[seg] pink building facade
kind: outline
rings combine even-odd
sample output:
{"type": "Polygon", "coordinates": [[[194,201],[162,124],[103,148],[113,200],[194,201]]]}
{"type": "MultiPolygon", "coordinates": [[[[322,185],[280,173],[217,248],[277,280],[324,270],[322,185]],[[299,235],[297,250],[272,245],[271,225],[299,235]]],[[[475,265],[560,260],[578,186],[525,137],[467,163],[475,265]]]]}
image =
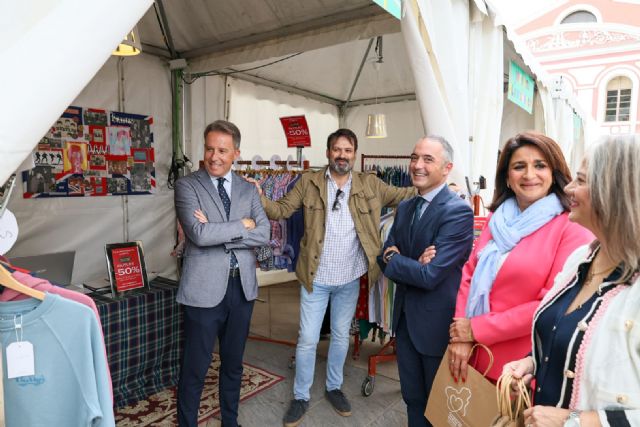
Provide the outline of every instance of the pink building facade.
{"type": "Polygon", "coordinates": [[[565,0],[557,2],[549,8],[518,27],[516,31],[525,41],[544,69],[554,76],[561,76],[566,89],[574,93],[581,108],[594,119],[585,127],[590,140],[598,135],[624,133],[640,133],[639,89],[640,85],[640,0],[565,0]]]}

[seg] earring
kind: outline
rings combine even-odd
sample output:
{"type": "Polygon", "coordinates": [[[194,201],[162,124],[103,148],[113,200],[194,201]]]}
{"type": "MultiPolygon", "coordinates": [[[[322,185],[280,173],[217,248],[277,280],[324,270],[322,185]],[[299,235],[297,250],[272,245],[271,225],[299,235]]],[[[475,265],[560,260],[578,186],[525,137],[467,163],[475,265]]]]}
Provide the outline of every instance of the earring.
{"type": "Polygon", "coordinates": [[[509,190],[510,188],[510,186],[508,182],[507,181],[506,186],[509,190]]]}

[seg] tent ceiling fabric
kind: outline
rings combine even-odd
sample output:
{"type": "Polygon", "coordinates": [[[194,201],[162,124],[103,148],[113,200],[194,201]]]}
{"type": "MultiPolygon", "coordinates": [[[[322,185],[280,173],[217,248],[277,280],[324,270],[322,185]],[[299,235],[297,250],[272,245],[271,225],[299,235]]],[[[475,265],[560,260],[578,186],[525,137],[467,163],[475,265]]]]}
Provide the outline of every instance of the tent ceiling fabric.
{"type": "MultiPolygon", "coordinates": [[[[226,1],[184,0],[178,1],[156,0],[163,2],[175,49],[185,58],[199,57],[212,52],[245,46],[267,39],[280,37],[357,19],[385,15],[385,11],[368,0],[242,0],[226,1]]],[[[155,10],[150,8],[139,24],[143,44],[168,51],[160,28],[158,24],[155,10]]]]}
{"type": "Polygon", "coordinates": [[[65,109],[109,58],[113,49],[131,29],[151,4],[151,0],[113,0],[109,2],[97,2],[88,8],[83,0],[40,0],[36,2],[3,2],[0,8],[0,40],[4,40],[0,48],[6,66],[0,67],[0,164],[0,184],[4,182],[29,155],[38,142],[65,109]]]}
{"type": "MultiPolygon", "coordinates": [[[[180,1],[156,0],[155,7],[150,8],[138,24],[144,52],[170,57],[159,22],[164,10],[172,44],[179,56],[188,59],[190,72],[243,70],[266,64],[296,53],[301,55],[267,67],[234,76],[238,78],[293,92],[298,88],[300,94],[335,105],[339,105],[346,100],[370,38],[384,34],[384,61],[377,76],[371,60],[365,66],[352,98],[358,100],[414,93],[413,81],[400,32],[400,22],[369,0],[238,0],[231,2],[216,2],[208,0],[188,0],[180,1]]],[[[373,49],[368,57],[373,59],[373,49]]]]}
{"type": "MultiPolygon", "coordinates": [[[[302,53],[299,55],[247,73],[269,80],[280,82],[344,101],[347,97],[361,61],[370,40],[360,40],[302,53]]],[[[402,36],[399,32],[383,36],[383,61],[377,72],[374,66],[375,54],[372,47],[352,96],[353,100],[390,96],[404,94],[413,94],[415,90],[414,82],[402,36]]],[[[234,66],[233,69],[238,70],[248,69],[272,62],[280,58],[271,59],[234,66]]]]}

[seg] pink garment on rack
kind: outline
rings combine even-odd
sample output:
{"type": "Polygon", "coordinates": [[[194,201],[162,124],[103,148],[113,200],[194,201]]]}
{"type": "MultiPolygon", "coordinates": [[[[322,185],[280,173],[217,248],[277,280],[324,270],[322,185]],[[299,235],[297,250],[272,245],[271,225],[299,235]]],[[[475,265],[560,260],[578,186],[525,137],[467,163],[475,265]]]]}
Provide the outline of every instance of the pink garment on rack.
{"type": "MultiPolygon", "coordinates": [[[[95,313],[101,332],[102,327],[98,311],[95,302],[89,296],[67,289],[54,285],[45,279],[35,277],[19,271],[14,271],[12,275],[15,279],[26,286],[43,292],[47,292],[61,296],[65,298],[79,303],[89,307],[95,313]]],[[[5,287],[4,291],[0,294],[0,302],[23,300],[30,297],[15,290],[5,287]]],[[[113,395],[111,377],[109,367],[107,362],[107,367],[112,400],[113,400],[113,395]]],[[[108,362],[106,351],[105,346],[105,357],[108,362]]]]}

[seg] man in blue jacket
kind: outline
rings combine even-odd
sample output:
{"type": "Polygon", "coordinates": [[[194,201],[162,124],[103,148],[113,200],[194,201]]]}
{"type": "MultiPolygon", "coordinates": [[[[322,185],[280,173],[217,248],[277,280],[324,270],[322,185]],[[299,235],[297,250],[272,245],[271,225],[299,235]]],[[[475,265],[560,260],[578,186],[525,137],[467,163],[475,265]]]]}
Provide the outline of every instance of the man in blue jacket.
{"type": "Polygon", "coordinates": [[[413,185],[419,193],[416,197],[402,202],[398,207],[395,220],[378,262],[385,275],[397,283],[393,315],[393,328],[396,334],[397,356],[402,395],[407,407],[409,427],[431,426],[424,416],[428,396],[441,359],[445,353],[449,338],[449,328],[454,314],[462,267],[470,254],[473,237],[473,213],[469,206],[446,186],[447,177],[453,166],[453,149],[443,137],[429,136],[419,140],[411,154],[410,171],[413,185]]]}

